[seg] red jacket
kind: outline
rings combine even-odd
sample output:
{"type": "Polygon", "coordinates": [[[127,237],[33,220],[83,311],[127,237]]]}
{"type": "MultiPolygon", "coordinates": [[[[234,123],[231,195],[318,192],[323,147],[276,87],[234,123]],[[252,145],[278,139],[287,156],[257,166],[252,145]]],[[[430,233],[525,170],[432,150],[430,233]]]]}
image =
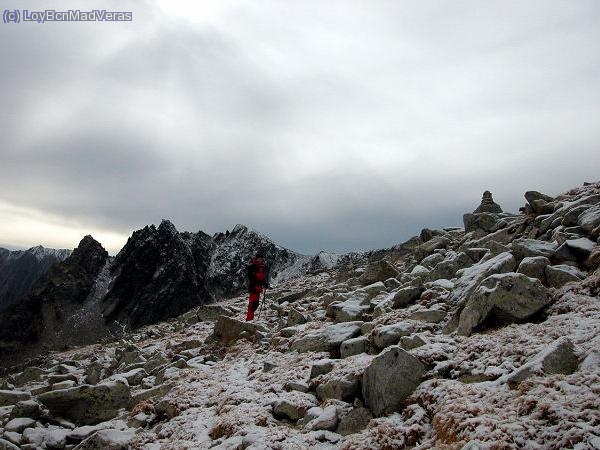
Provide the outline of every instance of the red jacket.
{"type": "Polygon", "coordinates": [[[268,286],[268,272],[265,264],[260,262],[253,258],[248,266],[247,270],[249,282],[249,293],[259,293],[263,291],[263,287],[268,286]]]}

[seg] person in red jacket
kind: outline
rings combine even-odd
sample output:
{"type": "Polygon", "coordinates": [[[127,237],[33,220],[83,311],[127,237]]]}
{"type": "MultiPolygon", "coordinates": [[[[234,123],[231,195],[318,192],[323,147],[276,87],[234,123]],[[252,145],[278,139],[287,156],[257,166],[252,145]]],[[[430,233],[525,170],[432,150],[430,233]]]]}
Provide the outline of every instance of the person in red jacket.
{"type": "Polygon", "coordinates": [[[268,272],[265,263],[263,253],[257,253],[255,257],[251,259],[247,269],[249,283],[248,284],[249,295],[247,315],[246,316],[246,321],[250,321],[254,319],[254,315],[259,306],[260,295],[264,289],[269,287],[268,282],[268,272]]]}

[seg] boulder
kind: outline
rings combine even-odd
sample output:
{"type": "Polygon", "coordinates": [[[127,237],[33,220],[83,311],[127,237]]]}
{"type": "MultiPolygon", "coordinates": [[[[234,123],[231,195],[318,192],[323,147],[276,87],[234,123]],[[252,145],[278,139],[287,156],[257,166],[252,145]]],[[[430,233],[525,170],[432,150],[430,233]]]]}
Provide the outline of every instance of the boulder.
{"type": "Polygon", "coordinates": [[[548,242],[535,239],[525,239],[517,239],[512,242],[512,251],[517,261],[519,261],[526,257],[535,257],[540,256],[550,258],[554,253],[557,247],[557,242],[548,242]]]}
{"type": "Polygon", "coordinates": [[[446,248],[452,241],[447,236],[438,235],[417,247],[414,252],[417,260],[421,260],[425,257],[430,255],[437,250],[446,248]]]}
{"type": "Polygon", "coordinates": [[[138,368],[124,373],[112,375],[108,380],[114,380],[120,378],[126,379],[130,386],[135,386],[139,385],[144,378],[148,377],[148,374],[144,368],[138,368]]]}
{"type": "Polygon", "coordinates": [[[534,375],[567,374],[572,374],[578,369],[578,359],[575,354],[572,342],[566,337],[561,337],[535,356],[531,361],[507,376],[501,378],[499,381],[508,383],[512,387],[516,387],[524,380],[534,375]]]}
{"type": "Polygon", "coordinates": [[[408,286],[400,289],[394,294],[393,301],[393,308],[402,308],[407,306],[415,302],[419,297],[421,293],[421,289],[417,287],[412,286],[408,286]]]}
{"type": "Polygon", "coordinates": [[[310,378],[311,379],[315,378],[321,375],[327,374],[333,370],[335,361],[330,359],[323,359],[314,362],[311,367],[310,378]]]}
{"type": "Polygon", "coordinates": [[[355,407],[340,419],[336,432],[337,433],[343,436],[351,434],[357,433],[366,428],[369,422],[373,417],[370,411],[366,408],[362,406],[355,407]]]}
{"type": "Polygon", "coordinates": [[[39,401],[47,407],[51,413],[79,423],[92,424],[112,419],[117,415],[119,409],[127,407],[131,399],[130,387],[118,381],[93,385],[85,385],[63,390],[52,391],[42,394],[38,397],[39,401]]]}
{"type": "Polygon", "coordinates": [[[7,440],[0,438],[0,450],[19,450],[19,446],[15,445],[7,440]]]}
{"type": "Polygon", "coordinates": [[[493,213],[468,213],[463,215],[463,221],[465,230],[467,233],[475,231],[481,231],[487,233],[494,231],[497,229],[500,218],[499,214],[493,213]]]}
{"type": "Polygon", "coordinates": [[[403,402],[416,388],[420,383],[421,377],[425,369],[422,363],[416,358],[397,346],[389,348],[373,359],[369,366],[365,370],[363,377],[362,392],[366,405],[370,409],[374,416],[380,416],[392,413],[400,410],[403,402]]]}
{"type": "Polygon", "coordinates": [[[597,248],[596,243],[587,238],[583,237],[582,238],[566,240],[563,244],[558,247],[552,258],[553,263],[572,262],[581,262],[586,260],[595,248],[597,248]]]}
{"type": "Polygon", "coordinates": [[[371,339],[373,343],[377,348],[382,349],[398,343],[401,337],[411,335],[414,331],[414,326],[408,323],[403,323],[399,323],[382,326],[374,329],[371,334],[371,339]]]}
{"type": "Polygon", "coordinates": [[[267,332],[267,330],[261,325],[254,323],[241,321],[227,316],[222,315],[217,318],[214,326],[213,335],[222,341],[227,342],[231,342],[239,339],[244,336],[256,336],[267,332]]]}
{"type": "Polygon", "coordinates": [[[130,448],[130,444],[133,440],[135,436],[135,430],[131,429],[127,430],[106,429],[102,430],[99,430],[76,446],[73,450],[126,450],[130,448]]]}
{"type": "Polygon", "coordinates": [[[14,418],[4,425],[5,431],[21,433],[25,429],[34,426],[36,422],[34,419],[28,418],[14,418]]]}
{"type": "Polygon", "coordinates": [[[71,430],[50,425],[48,428],[39,427],[33,428],[26,428],[23,432],[22,437],[22,448],[26,448],[23,444],[30,444],[36,449],[61,449],[65,448],[67,436],[70,434],[71,430]]]}
{"type": "Polygon", "coordinates": [[[428,310],[421,310],[415,311],[411,314],[410,318],[412,319],[429,323],[438,323],[444,320],[447,314],[445,311],[441,310],[433,309],[428,310]]]}
{"type": "Polygon", "coordinates": [[[337,428],[338,424],[338,418],[337,409],[335,405],[329,405],[323,409],[321,413],[315,418],[310,421],[306,424],[305,429],[314,430],[326,430],[333,431],[337,428]]]}
{"type": "Polygon", "coordinates": [[[577,224],[588,233],[600,226],[600,205],[596,205],[591,207],[584,212],[578,217],[577,224]]]}
{"type": "Polygon", "coordinates": [[[330,352],[334,356],[339,355],[339,349],[342,342],[360,335],[362,322],[346,322],[325,326],[316,330],[312,331],[304,336],[292,342],[291,349],[301,352],[330,352]]]}
{"type": "Polygon", "coordinates": [[[522,274],[514,273],[495,274],[483,280],[472,296],[468,300],[460,315],[458,330],[459,335],[468,336],[479,326],[490,317],[504,322],[521,321],[527,319],[547,305],[552,301],[547,290],[538,279],[528,277],[522,274]]]}
{"type": "Polygon", "coordinates": [[[288,327],[292,326],[299,325],[306,323],[308,321],[306,316],[296,309],[294,308],[290,308],[288,315],[287,324],[288,327]]]}
{"type": "Polygon", "coordinates": [[[448,299],[451,303],[462,304],[471,294],[477,287],[481,281],[493,274],[511,272],[513,271],[516,265],[515,259],[511,253],[507,252],[503,252],[487,260],[483,260],[467,268],[462,269],[457,272],[458,279],[455,283],[455,286],[448,299]]]}
{"type": "Polygon", "coordinates": [[[575,267],[567,265],[557,265],[553,266],[546,266],[545,271],[547,282],[550,287],[558,288],[570,282],[578,282],[585,278],[586,274],[575,267]]]}
{"type": "Polygon", "coordinates": [[[444,260],[435,266],[431,271],[428,278],[432,280],[441,279],[452,279],[458,270],[472,265],[473,263],[472,259],[464,252],[460,252],[448,251],[445,256],[444,260]]]}
{"type": "Polygon", "coordinates": [[[359,298],[351,298],[343,302],[337,302],[330,304],[327,308],[327,315],[332,318],[337,322],[350,322],[362,319],[364,314],[370,311],[370,305],[367,303],[365,304],[363,299],[359,298]]]}
{"type": "Polygon", "coordinates": [[[366,336],[361,336],[354,338],[350,339],[343,342],[340,347],[340,354],[341,358],[344,358],[362,353],[366,353],[367,351],[369,341],[366,336]]]}
{"type": "Polygon", "coordinates": [[[585,357],[580,366],[580,370],[597,370],[600,366],[600,350],[593,350],[585,357]]]}
{"type": "Polygon", "coordinates": [[[333,377],[331,374],[325,382],[318,385],[316,389],[316,393],[319,400],[323,401],[327,399],[336,399],[346,401],[353,401],[360,391],[360,382],[356,373],[352,372],[333,377]]]}
{"type": "Polygon", "coordinates": [[[419,264],[431,270],[445,259],[445,256],[439,253],[435,253],[421,260],[419,264]]]}
{"type": "Polygon", "coordinates": [[[373,283],[363,287],[357,290],[357,293],[366,295],[367,300],[368,299],[372,298],[378,294],[386,291],[386,288],[384,282],[379,281],[374,283],[373,283]]]}
{"type": "Polygon", "coordinates": [[[286,393],[286,396],[277,400],[272,404],[273,414],[276,418],[288,420],[295,422],[304,417],[307,411],[311,408],[317,406],[316,399],[312,395],[295,391],[286,393]]]}
{"type": "Polygon", "coordinates": [[[32,400],[25,400],[17,403],[12,410],[10,416],[12,418],[25,418],[38,419],[42,413],[40,405],[36,401],[32,400]]]}
{"type": "Polygon", "coordinates": [[[417,335],[411,336],[404,336],[400,338],[399,344],[404,350],[408,351],[426,344],[426,342],[422,338],[417,335]]]}
{"type": "Polygon", "coordinates": [[[383,259],[376,262],[372,263],[367,266],[365,271],[360,275],[359,280],[360,284],[364,286],[380,281],[384,281],[389,278],[395,278],[399,275],[399,271],[390,263],[386,260],[383,259]]]}
{"type": "Polygon", "coordinates": [[[0,390],[0,407],[5,406],[14,405],[23,400],[31,400],[31,395],[29,392],[16,390],[0,390]]]}
{"type": "Polygon", "coordinates": [[[25,384],[30,382],[39,381],[42,376],[46,374],[46,371],[40,368],[32,366],[33,367],[28,367],[23,370],[23,372],[17,374],[13,377],[16,386],[21,386],[25,384]]]}
{"type": "Polygon", "coordinates": [[[544,282],[546,281],[545,272],[545,267],[550,265],[550,261],[547,257],[541,256],[535,257],[525,257],[521,262],[518,267],[517,272],[525,275],[532,278],[536,278],[544,282]]]}

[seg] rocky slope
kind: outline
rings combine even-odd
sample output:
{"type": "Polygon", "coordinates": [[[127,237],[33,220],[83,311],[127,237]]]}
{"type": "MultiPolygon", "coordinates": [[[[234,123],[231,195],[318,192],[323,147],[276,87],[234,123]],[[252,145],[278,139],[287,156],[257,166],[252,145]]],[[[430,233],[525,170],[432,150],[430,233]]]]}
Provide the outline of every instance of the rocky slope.
{"type": "Polygon", "coordinates": [[[34,283],[41,277],[46,274],[51,267],[67,258],[72,251],[62,249],[56,250],[38,246],[25,250],[11,251],[0,247],[0,311],[20,301],[31,289],[34,283]]]}
{"type": "Polygon", "coordinates": [[[135,232],[115,258],[110,258],[101,245],[90,236],[85,237],[72,255],[39,279],[28,296],[8,307],[0,319],[0,360],[6,364],[20,361],[45,349],[54,349],[94,342],[117,335],[128,329],[134,329],[179,315],[196,306],[212,302],[217,298],[238,294],[245,290],[246,264],[257,251],[262,251],[269,260],[272,284],[323,267],[326,262],[296,253],[279,246],[266,237],[239,224],[231,232],[219,233],[212,237],[204,233],[179,233],[171,222],[165,220],[157,227],[151,225],[135,232]]]}
{"type": "Polygon", "coordinates": [[[168,322],[140,328],[116,343],[83,347],[49,355],[42,365],[12,373],[0,384],[0,448],[105,448],[166,449],[195,448],[240,449],[336,448],[341,449],[587,449],[600,448],[600,246],[600,183],[586,185],[554,198],[530,191],[522,215],[486,209],[494,201],[486,195],[481,208],[464,216],[465,229],[423,230],[422,235],[394,248],[350,257],[331,269],[284,281],[270,291],[259,319],[253,323],[242,322],[246,299],[242,296],[196,308],[168,322]]]}

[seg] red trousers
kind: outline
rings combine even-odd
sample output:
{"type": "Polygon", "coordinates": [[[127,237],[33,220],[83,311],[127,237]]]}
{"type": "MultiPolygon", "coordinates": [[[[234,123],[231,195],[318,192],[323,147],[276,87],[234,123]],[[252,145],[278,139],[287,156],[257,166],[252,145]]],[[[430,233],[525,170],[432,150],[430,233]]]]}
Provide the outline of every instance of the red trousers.
{"type": "Polygon", "coordinates": [[[256,310],[257,310],[259,306],[260,292],[250,292],[249,295],[248,306],[246,318],[246,321],[252,321],[254,318],[254,314],[256,310]]]}

